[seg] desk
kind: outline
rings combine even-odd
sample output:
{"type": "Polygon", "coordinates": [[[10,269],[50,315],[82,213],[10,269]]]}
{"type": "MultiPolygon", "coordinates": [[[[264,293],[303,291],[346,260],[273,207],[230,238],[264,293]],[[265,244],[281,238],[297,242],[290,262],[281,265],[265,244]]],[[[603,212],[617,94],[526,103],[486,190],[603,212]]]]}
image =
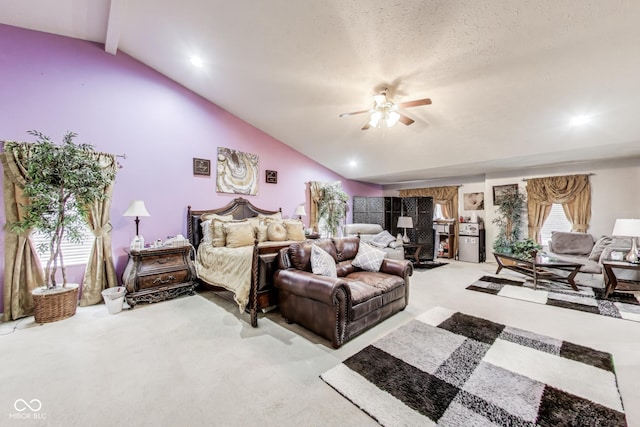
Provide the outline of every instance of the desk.
{"type": "Polygon", "coordinates": [[[496,275],[504,268],[508,269],[533,278],[534,290],[537,286],[537,282],[539,278],[546,278],[550,280],[564,280],[568,282],[575,291],[578,291],[574,278],[582,265],[578,263],[562,261],[549,256],[543,253],[538,253],[534,259],[529,260],[517,258],[510,254],[496,253],[494,251],[494,256],[498,264],[496,275]],[[560,271],[566,272],[568,275],[561,275],[560,271]]]}
{"type": "Polygon", "coordinates": [[[640,284],[638,281],[630,280],[617,279],[613,269],[620,269],[633,270],[640,271],[640,264],[637,264],[619,261],[603,261],[602,264],[604,272],[605,288],[605,298],[608,298],[610,294],[614,291],[620,282],[636,284],[640,284]]]}

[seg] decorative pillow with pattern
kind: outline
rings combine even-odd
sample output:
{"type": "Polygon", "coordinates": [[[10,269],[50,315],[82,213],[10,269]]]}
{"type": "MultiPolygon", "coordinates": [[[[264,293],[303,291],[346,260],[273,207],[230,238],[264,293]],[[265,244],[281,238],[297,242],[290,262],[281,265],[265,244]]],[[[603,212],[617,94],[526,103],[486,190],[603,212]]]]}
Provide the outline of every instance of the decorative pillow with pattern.
{"type": "Polygon", "coordinates": [[[313,245],[312,248],[310,259],[313,274],[320,275],[330,277],[337,277],[336,263],[333,257],[327,252],[322,249],[316,245],[313,245]]]}
{"type": "Polygon", "coordinates": [[[374,246],[382,248],[389,246],[389,244],[396,241],[396,238],[390,234],[387,230],[385,230],[372,237],[368,243],[374,246]]]}
{"type": "Polygon", "coordinates": [[[287,233],[285,228],[281,222],[270,222],[267,227],[267,236],[269,241],[282,241],[286,240],[287,233]]]}
{"type": "Polygon", "coordinates": [[[353,259],[351,264],[364,270],[378,272],[385,257],[385,252],[370,245],[362,242],[359,246],[357,256],[353,259]]]}
{"type": "Polygon", "coordinates": [[[210,244],[212,240],[212,220],[208,219],[210,220],[203,221],[201,222],[202,234],[202,238],[201,243],[210,244]]]}
{"type": "Polygon", "coordinates": [[[226,238],[226,246],[232,248],[236,247],[249,246],[254,244],[255,237],[254,234],[254,227],[247,223],[238,225],[238,224],[229,223],[225,223],[224,227],[226,238]]]}
{"type": "Polygon", "coordinates": [[[206,213],[201,215],[201,221],[212,220],[219,220],[225,222],[234,220],[233,215],[221,215],[210,213],[206,213]]]}
{"type": "Polygon", "coordinates": [[[255,235],[259,242],[263,242],[268,240],[268,236],[267,232],[268,228],[267,225],[261,224],[263,225],[260,225],[254,226],[255,235]]]}
{"type": "Polygon", "coordinates": [[[278,221],[282,221],[283,220],[281,212],[275,212],[277,213],[267,215],[263,214],[259,214],[258,217],[261,221],[268,222],[272,220],[278,221]]]}
{"type": "Polygon", "coordinates": [[[306,240],[306,239],[302,222],[298,220],[289,220],[282,222],[286,230],[286,240],[297,241],[302,241],[306,240]]]}

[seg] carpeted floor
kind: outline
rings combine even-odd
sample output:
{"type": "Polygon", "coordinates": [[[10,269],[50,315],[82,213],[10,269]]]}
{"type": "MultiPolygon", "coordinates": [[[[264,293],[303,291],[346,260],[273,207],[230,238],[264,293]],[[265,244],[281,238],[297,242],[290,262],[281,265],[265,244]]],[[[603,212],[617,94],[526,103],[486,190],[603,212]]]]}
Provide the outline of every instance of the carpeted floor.
{"type": "Polygon", "coordinates": [[[564,425],[623,426],[626,422],[611,354],[442,308],[436,307],[373,343],[320,376],[323,380],[383,425],[449,425],[454,426],[499,425],[505,426],[564,425]]]}
{"type": "Polygon", "coordinates": [[[485,275],[466,288],[469,290],[542,304],[571,309],[610,317],[619,318],[640,322],[640,302],[634,293],[622,292],[613,292],[608,298],[604,298],[604,290],[582,286],[578,286],[578,292],[571,289],[567,284],[548,281],[538,282],[537,289],[533,289],[533,281],[521,281],[485,275]]]}

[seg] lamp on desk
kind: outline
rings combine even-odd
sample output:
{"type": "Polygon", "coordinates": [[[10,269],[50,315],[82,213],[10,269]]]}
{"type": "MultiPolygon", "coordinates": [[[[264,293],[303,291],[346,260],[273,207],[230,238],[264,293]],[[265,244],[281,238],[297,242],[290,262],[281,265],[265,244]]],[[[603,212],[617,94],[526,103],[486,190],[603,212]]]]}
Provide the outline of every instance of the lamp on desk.
{"type": "Polygon", "coordinates": [[[410,241],[408,236],[407,235],[407,228],[413,228],[413,226],[412,217],[400,216],[398,219],[397,227],[400,228],[404,228],[403,244],[404,243],[409,243],[410,241]]]}
{"type": "Polygon", "coordinates": [[[625,259],[627,262],[634,263],[639,263],[638,250],[636,241],[636,237],[640,237],[640,219],[616,219],[616,220],[612,234],[613,236],[630,237],[631,239],[631,248],[625,259]]]}

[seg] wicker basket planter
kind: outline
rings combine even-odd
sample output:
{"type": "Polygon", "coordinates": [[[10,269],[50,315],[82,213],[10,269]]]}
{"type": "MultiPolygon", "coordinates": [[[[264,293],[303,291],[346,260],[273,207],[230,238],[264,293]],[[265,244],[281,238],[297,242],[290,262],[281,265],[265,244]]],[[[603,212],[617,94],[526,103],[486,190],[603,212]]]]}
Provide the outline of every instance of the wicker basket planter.
{"type": "Polygon", "coordinates": [[[44,287],[37,288],[31,292],[34,302],[34,314],[36,323],[47,323],[65,319],[75,315],[78,302],[78,298],[79,284],[67,284],[66,286],[54,289],[47,289],[44,287]]]}

